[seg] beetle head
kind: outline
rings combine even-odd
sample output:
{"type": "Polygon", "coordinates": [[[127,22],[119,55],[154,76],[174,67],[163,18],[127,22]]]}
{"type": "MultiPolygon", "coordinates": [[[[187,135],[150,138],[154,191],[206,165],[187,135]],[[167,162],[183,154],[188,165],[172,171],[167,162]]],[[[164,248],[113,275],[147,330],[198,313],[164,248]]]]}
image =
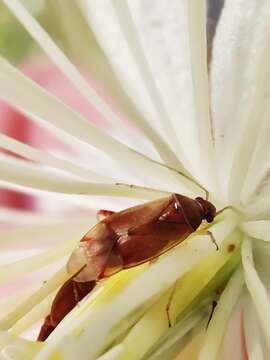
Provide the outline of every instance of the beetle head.
{"type": "Polygon", "coordinates": [[[200,197],[197,197],[195,200],[199,203],[202,209],[203,213],[202,214],[204,220],[205,218],[207,222],[210,223],[213,221],[216,215],[216,209],[214,205],[210,202],[200,197]]]}

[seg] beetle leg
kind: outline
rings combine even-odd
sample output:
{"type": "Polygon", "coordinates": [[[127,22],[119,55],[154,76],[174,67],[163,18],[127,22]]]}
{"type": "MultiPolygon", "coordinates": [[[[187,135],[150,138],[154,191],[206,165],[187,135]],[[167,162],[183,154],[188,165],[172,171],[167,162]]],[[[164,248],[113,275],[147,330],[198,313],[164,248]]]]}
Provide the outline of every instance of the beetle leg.
{"type": "Polygon", "coordinates": [[[206,329],[208,329],[208,327],[212,318],[213,315],[216,307],[218,303],[216,303],[218,302],[214,300],[213,302],[212,300],[212,308],[210,313],[209,318],[207,322],[206,329]]]}
{"type": "Polygon", "coordinates": [[[166,306],[166,312],[168,323],[168,327],[170,328],[172,327],[172,323],[170,317],[170,309],[175,292],[177,285],[178,279],[173,285],[171,289],[171,292],[169,297],[168,302],[166,306]]]}
{"type": "Polygon", "coordinates": [[[98,222],[109,216],[114,214],[115,212],[110,210],[100,209],[98,212],[97,210],[97,214],[96,214],[98,222]]]}
{"type": "Polygon", "coordinates": [[[216,247],[217,252],[219,249],[219,247],[216,241],[214,236],[211,231],[203,229],[199,230],[198,230],[193,233],[195,235],[205,235],[210,236],[212,242],[216,247]]]}

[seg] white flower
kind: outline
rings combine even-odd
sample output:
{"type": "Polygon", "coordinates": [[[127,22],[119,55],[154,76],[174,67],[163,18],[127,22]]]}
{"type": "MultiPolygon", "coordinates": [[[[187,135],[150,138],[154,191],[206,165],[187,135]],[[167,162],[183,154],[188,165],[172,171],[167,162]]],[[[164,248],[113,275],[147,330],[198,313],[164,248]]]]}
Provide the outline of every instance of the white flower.
{"type": "MultiPolygon", "coordinates": [[[[269,259],[270,201],[268,167],[269,100],[270,4],[267,0],[226,0],[222,10],[213,43],[209,75],[207,69],[206,6],[205,1],[121,0],[78,1],[103,50],[126,94],[118,101],[125,102],[135,129],[131,130],[96,93],[18,0],[3,0],[7,7],[14,13],[51,59],[80,91],[103,115],[111,125],[113,136],[95,127],[25,77],[4,59],[0,59],[0,96],[65,142],[80,150],[81,159],[62,159],[0,135],[0,146],[39,163],[33,164],[0,154],[0,179],[7,185],[28,191],[42,191],[65,194],[58,198],[76,201],[85,206],[91,199],[87,195],[133,198],[146,200],[162,196],[168,192],[182,193],[192,197],[205,194],[200,184],[210,192],[210,199],[219,209],[229,205],[241,211],[223,211],[210,228],[219,246],[218,253],[208,237],[195,235],[151,265],[146,264],[120,273],[103,282],[65,318],[43,345],[25,341],[16,336],[47,313],[56,289],[68,278],[64,266],[30,297],[25,294],[3,304],[0,343],[3,358],[68,359],[161,359],[172,358],[194,334],[204,334],[198,359],[221,359],[222,346],[235,334],[229,329],[232,319],[237,318],[238,330],[244,332],[246,351],[250,359],[267,357],[270,342],[269,259]],[[219,301],[206,332],[212,300],[219,301]],[[166,308],[170,301],[169,314],[174,326],[169,329],[166,308]],[[177,170],[185,176],[163,166],[159,162],[177,170]],[[221,295],[216,290],[226,286],[221,295]],[[133,187],[119,183],[139,185],[133,187]]],[[[52,244],[50,250],[21,261],[1,266],[1,282],[6,283],[63,258],[70,253],[91,220],[74,218],[67,215],[64,226],[48,225],[43,229],[46,239],[52,234],[66,241],[52,244]],[[65,226],[73,232],[65,235],[65,226]]],[[[35,235],[35,227],[25,234],[30,245],[35,235]]],[[[6,233],[2,244],[7,247],[10,233],[6,233]]],[[[241,347],[238,339],[229,346],[241,347]]],[[[96,205],[103,200],[96,198],[96,205]]]]}

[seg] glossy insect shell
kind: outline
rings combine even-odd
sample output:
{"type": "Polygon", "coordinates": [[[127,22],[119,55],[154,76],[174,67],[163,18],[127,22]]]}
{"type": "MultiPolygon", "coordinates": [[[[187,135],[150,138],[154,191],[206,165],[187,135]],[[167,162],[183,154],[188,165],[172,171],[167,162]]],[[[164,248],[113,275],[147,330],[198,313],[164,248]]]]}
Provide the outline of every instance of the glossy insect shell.
{"type": "Polygon", "coordinates": [[[109,276],[123,269],[131,267],[155,258],[184,240],[199,227],[204,218],[210,223],[214,218],[216,211],[215,207],[209,202],[201,198],[192,199],[178,194],[174,194],[170,196],[124,210],[107,217],[91,229],[82,239],[77,249],[72,253],[67,266],[67,270],[71,273],[75,273],[82,264],[86,264],[82,271],[75,277],[75,280],[81,282],[96,280],[109,276]]]}
{"type": "Polygon", "coordinates": [[[38,341],[44,341],[58,324],[75,306],[78,302],[90,292],[100,278],[111,275],[119,270],[136,265],[156,257],[182,241],[198,228],[204,218],[211,223],[216,215],[216,208],[209,202],[201,198],[191,199],[176,193],[171,196],[128,209],[114,214],[104,210],[100,212],[107,217],[96,225],[83,237],[78,248],[72,254],[68,264],[68,270],[73,273],[78,270],[79,264],[88,264],[76,277],[69,280],[60,288],[52,304],[50,314],[46,317],[39,334],[38,341]]]}
{"type": "Polygon", "coordinates": [[[44,322],[40,330],[37,340],[40,341],[45,341],[50,334],[68,313],[75,307],[77,303],[81,300],[93,289],[96,284],[96,281],[86,282],[82,283],[76,282],[72,279],[70,279],[59,289],[55,297],[51,306],[51,310],[50,314],[46,317],[44,322]]]}

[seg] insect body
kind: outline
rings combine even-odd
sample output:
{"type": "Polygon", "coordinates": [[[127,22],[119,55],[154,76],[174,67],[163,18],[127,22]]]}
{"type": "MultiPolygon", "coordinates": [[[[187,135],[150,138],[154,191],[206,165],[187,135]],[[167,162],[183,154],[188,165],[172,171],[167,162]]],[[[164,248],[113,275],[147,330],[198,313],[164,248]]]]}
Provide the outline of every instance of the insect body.
{"type": "Polygon", "coordinates": [[[158,256],[162,253],[180,243],[198,228],[204,218],[211,223],[216,215],[216,208],[209,202],[201,198],[192,199],[178,194],[173,195],[124,210],[107,217],[101,221],[88,232],[82,239],[77,249],[72,253],[67,266],[69,272],[73,273],[79,268],[80,264],[87,264],[84,268],[75,278],[76,281],[82,282],[100,279],[111,275],[123,269],[131,267],[147,261],[158,256]]]}
{"type": "Polygon", "coordinates": [[[60,288],[56,296],[53,301],[50,314],[46,316],[46,317],[39,333],[38,338],[39,341],[44,341],[56,327],[60,322],[76,305],[81,300],[93,289],[96,284],[96,281],[85,282],[83,283],[77,282],[72,279],[70,279],[60,288]]]}
{"type": "MultiPolygon", "coordinates": [[[[76,304],[83,298],[77,295],[77,302],[74,297],[81,282],[86,287],[92,288],[96,281],[114,274],[123,269],[129,268],[148,261],[158,256],[186,239],[190,234],[194,233],[204,219],[211,223],[216,215],[216,208],[210,202],[199,197],[194,200],[179,194],[172,194],[170,196],[127,209],[108,216],[94,226],[81,240],[78,246],[71,255],[67,265],[67,271],[73,274],[84,264],[83,269],[68,283],[61,288],[53,303],[51,313],[47,319],[47,328],[54,327],[76,304]],[[68,302],[67,311],[63,311],[65,306],[61,305],[61,301],[65,302],[68,293],[75,299],[68,302]],[[52,321],[56,317],[58,321],[52,321]]],[[[44,340],[44,336],[39,336],[39,340],[44,340]]],[[[43,332],[46,332],[44,321],[43,332]]]]}

